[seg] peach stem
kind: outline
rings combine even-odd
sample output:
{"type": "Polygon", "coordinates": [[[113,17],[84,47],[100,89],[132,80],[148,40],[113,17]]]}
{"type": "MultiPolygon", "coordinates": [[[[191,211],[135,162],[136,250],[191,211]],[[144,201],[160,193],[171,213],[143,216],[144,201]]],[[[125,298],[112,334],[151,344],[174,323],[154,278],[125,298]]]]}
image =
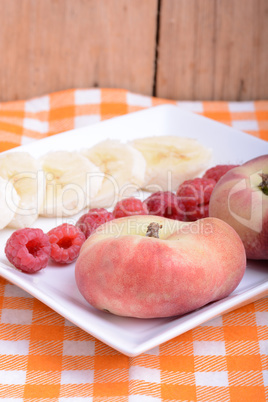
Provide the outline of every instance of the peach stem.
{"type": "Polygon", "coordinates": [[[162,225],[157,224],[159,223],[153,222],[149,224],[147,228],[146,236],[149,237],[159,238],[159,229],[162,228],[162,225]]]}
{"type": "Polygon", "coordinates": [[[265,195],[268,195],[268,174],[260,174],[261,179],[262,177],[262,182],[260,183],[258,187],[260,188],[265,195]]]}

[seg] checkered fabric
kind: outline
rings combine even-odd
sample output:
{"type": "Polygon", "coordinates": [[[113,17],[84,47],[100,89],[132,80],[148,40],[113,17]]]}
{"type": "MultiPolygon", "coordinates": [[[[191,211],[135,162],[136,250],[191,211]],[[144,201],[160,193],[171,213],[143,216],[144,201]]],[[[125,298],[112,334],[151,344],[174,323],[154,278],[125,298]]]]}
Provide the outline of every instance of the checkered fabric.
{"type": "MultiPolygon", "coordinates": [[[[0,402],[57,402],[172,402],[179,401],[222,402],[226,401],[241,402],[263,402],[268,400],[268,299],[264,298],[206,323],[139,356],[130,358],[114,350],[72,324],[24,291],[0,277],[0,402]]],[[[0,104],[0,151],[5,150],[61,132],[160,104],[168,103],[174,104],[245,131],[268,141],[268,101],[246,102],[179,102],[143,96],[119,89],[78,89],[59,92],[26,101],[9,102],[0,104]]]]}

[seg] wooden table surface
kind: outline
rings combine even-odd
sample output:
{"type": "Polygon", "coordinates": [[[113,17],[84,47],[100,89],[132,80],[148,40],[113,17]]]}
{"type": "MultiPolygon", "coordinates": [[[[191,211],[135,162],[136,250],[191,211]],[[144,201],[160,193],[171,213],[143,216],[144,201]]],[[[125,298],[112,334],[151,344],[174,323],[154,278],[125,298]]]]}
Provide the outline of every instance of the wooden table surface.
{"type": "Polygon", "coordinates": [[[24,99],[68,88],[95,87],[124,88],[139,93],[172,99],[189,100],[255,100],[268,98],[268,82],[267,78],[268,64],[268,0],[92,0],[0,0],[0,101],[24,99]]]}

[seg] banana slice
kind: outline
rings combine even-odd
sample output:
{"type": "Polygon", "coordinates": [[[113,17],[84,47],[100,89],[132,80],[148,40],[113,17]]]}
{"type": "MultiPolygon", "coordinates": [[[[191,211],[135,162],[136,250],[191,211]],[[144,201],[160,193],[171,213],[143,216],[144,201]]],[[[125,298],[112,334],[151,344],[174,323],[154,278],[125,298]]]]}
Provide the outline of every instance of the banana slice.
{"type": "Polygon", "coordinates": [[[0,229],[2,229],[6,227],[11,221],[14,217],[20,198],[17,193],[12,183],[0,177],[0,212],[1,210],[0,219],[0,229]]]}
{"type": "Polygon", "coordinates": [[[82,155],[77,152],[59,151],[54,151],[44,155],[41,159],[42,167],[46,177],[46,194],[41,215],[49,217],[53,217],[70,216],[76,214],[84,208],[89,205],[90,201],[97,193],[101,187],[103,178],[99,168],[82,155]]]}
{"type": "Polygon", "coordinates": [[[17,229],[31,226],[37,218],[43,202],[44,194],[44,176],[38,161],[27,152],[9,152],[0,157],[0,176],[6,180],[13,184],[19,199],[13,198],[13,205],[12,209],[16,210],[14,216],[7,226],[17,229]]]}
{"type": "Polygon", "coordinates": [[[146,167],[146,161],[139,151],[128,144],[124,144],[117,140],[104,140],[91,148],[82,150],[81,153],[87,157],[91,161],[100,168],[104,177],[101,189],[91,202],[90,207],[112,207],[121,198],[128,197],[140,188],[144,183],[146,167]]]}
{"type": "Polygon", "coordinates": [[[212,154],[211,150],[201,145],[197,140],[190,138],[185,138],[173,136],[153,136],[134,140],[130,144],[142,153],[146,161],[147,167],[146,172],[144,189],[152,192],[161,191],[176,191],[179,185],[184,181],[196,177],[208,167],[212,154]]]}

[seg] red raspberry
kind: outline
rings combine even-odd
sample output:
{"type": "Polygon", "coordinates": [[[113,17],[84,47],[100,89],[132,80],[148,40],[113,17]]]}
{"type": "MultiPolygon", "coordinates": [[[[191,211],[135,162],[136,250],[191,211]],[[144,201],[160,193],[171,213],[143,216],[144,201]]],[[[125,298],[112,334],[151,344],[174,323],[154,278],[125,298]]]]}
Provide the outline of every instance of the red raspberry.
{"type": "Polygon", "coordinates": [[[110,212],[103,208],[96,208],[89,210],[87,214],[82,215],[78,221],[77,220],[76,227],[77,227],[83,232],[86,238],[88,238],[97,227],[104,223],[113,219],[114,219],[114,215],[110,212]]]}
{"type": "Polygon", "coordinates": [[[185,220],[185,208],[183,204],[179,198],[173,193],[169,191],[159,191],[154,193],[150,196],[144,201],[148,208],[150,215],[154,215],[161,216],[171,219],[183,221],[185,220]]]}
{"type": "Polygon", "coordinates": [[[55,261],[59,263],[66,264],[71,263],[78,257],[81,247],[85,240],[84,234],[75,226],[70,224],[65,223],[52,229],[48,233],[49,240],[51,244],[51,258],[55,261]]]}
{"type": "Polygon", "coordinates": [[[119,218],[128,216],[137,215],[147,215],[148,213],[148,209],[146,205],[140,200],[134,197],[130,197],[117,202],[113,211],[113,214],[115,218],[119,218]]]}
{"type": "Polygon", "coordinates": [[[196,178],[192,180],[187,180],[182,183],[179,187],[177,191],[177,195],[181,200],[185,208],[186,212],[186,217],[188,221],[194,221],[208,216],[208,210],[210,197],[216,183],[213,179],[196,178]]]}
{"type": "Polygon", "coordinates": [[[216,166],[211,168],[207,170],[203,176],[203,178],[208,179],[214,179],[217,183],[221,177],[230,170],[240,165],[218,165],[216,166]]]}
{"type": "Polygon", "coordinates": [[[24,272],[33,273],[38,271],[44,268],[48,265],[49,257],[50,257],[51,247],[48,236],[40,229],[34,228],[23,228],[25,229],[20,229],[14,232],[7,241],[5,248],[5,253],[9,261],[17,268],[24,272]]]}

